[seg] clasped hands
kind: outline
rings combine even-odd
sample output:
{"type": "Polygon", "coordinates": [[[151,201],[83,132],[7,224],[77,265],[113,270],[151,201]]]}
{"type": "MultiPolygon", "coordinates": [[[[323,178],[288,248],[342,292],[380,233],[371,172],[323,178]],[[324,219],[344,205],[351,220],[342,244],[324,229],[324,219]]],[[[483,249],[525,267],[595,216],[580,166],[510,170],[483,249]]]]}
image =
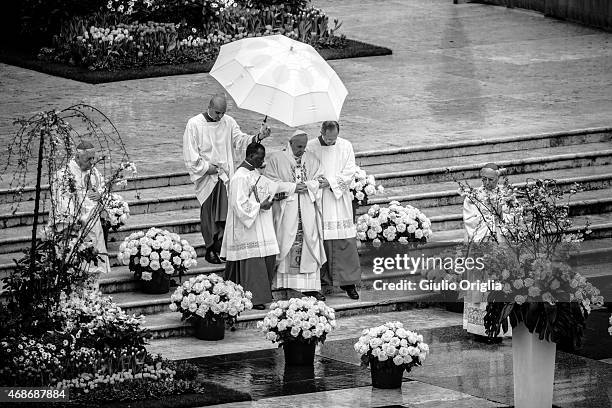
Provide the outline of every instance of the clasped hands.
{"type": "MultiPolygon", "coordinates": [[[[329,181],[323,176],[322,175],[317,178],[317,180],[319,183],[319,187],[323,189],[326,188],[330,187],[329,181]]],[[[304,193],[308,191],[308,189],[307,185],[303,182],[300,182],[296,184],[295,194],[296,193],[304,193]]]]}

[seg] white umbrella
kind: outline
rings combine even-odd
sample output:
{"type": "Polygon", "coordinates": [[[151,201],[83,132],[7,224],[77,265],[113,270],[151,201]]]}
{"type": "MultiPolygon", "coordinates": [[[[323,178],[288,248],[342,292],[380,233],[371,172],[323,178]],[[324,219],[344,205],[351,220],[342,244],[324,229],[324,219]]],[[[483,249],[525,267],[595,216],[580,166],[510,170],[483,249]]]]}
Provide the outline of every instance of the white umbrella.
{"type": "Polygon", "coordinates": [[[307,44],[293,40],[282,35],[247,38],[223,45],[210,74],[221,84],[234,100],[239,108],[250,110],[276,119],[292,127],[328,120],[338,120],[343,103],[348,93],[338,76],[314,48],[307,44]]]}

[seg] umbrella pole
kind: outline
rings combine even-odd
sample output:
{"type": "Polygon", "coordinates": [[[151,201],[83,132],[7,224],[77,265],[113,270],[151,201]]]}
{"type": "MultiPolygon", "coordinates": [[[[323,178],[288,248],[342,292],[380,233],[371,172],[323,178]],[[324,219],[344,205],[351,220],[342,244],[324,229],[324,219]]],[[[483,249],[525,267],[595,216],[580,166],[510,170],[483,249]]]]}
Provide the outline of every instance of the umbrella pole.
{"type": "Polygon", "coordinates": [[[268,117],[267,114],[261,124],[259,133],[260,135],[263,131],[266,125],[267,119],[268,117]]]}

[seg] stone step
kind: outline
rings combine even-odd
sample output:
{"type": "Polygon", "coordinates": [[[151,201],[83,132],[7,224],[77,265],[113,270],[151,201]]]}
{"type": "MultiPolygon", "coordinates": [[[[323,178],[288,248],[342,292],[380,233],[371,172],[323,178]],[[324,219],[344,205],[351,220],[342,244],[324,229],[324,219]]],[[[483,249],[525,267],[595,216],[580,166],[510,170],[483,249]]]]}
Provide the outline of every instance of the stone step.
{"type": "MultiPolygon", "coordinates": [[[[131,217],[128,224],[117,231],[111,231],[109,235],[109,249],[114,248],[130,234],[141,230],[145,231],[152,227],[164,228],[179,234],[187,234],[199,232],[200,228],[199,209],[187,209],[179,211],[159,212],[151,214],[142,214],[131,217]]],[[[587,215],[608,212],[612,211],[612,188],[607,189],[583,191],[572,196],[570,215],[587,215]]],[[[428,208],[422,208],[425,214],[431,218],[433,231],[462,228],[462,210],[460,196],[457,204],[428,208]]],[[[20,226],[0,230],[0,253],[7,253],[16,252],[23,248],[27,247],[30,240],[30,226],[20,226]]],[[[411,195],[395,197],[404,204],[412,204],[411,195]]],[[[371,204],[387,204],[392,197],[383,199],[376,197],[371,204]]],[[[366,213],[368,206],[358,208],[358,214],[366,213]]],[[[446,191],[447,196],[458,195],[456,191],[446,191]]],[[[452,202],[448,198],[446,202],[452,202]]]]}
{"type": "Polygon", "coordinates": [[[374,174],[379,174],[401,172],[413,170],[436,169],[440,167],[448,168],[459,167],[472,164],[477,164],[482,165],[490,162],[499,163],[505,163],[510,166],[516,163],[520,163],[526,160],[532,160],[549,157],[554,157],[572,154],[582,154],[607,150],[612,149],[612,142],[606,141],[607,142],[591,143],[576,145],[551,147],[534,149],[516,150],[518,151],[487,152],[471,155],[457,155],[443,159],[437,158],[425,160],[419,160],[399,161],[387,163],[381,162],[362,167],[368,172],[374,174]]]}
{"type": "MultiPolygon", "coordinates": [[[[369,203],[374,204],[386,205],[390,200],[395,200],[412,205],[420,209],[463,203],[463,199],[458,193],[458,183],[453,181],[414,185],[410,184],[385,188],[384,195],[376,196],[371,199],[369,203]]],[[[601,166],[593,166],[545,171],[538,171],[531,173],[511,175],[507,177],[508,181],[514,185],[521,186],[526,185],[526,180],[539,179],[549,179],[556,180],[559,187],[566,192],[572,189],[574,183],[579,183],[584,190],[601,190],[612,186],[612,165],[605,165],[601,166]]],[[[462,180],[461,181],[473,186],[481,185],[480,177],[462,180]]]]}
{"type": "MultiPolygon", "coordinates": [[[[131,215],[149,214],[159,212],[199,208],[200,206],[195,196],[193,186],[190,184],[175,186],[150,188],[148,189],[117,191],[129,205],[131,215]]],[[[5,228],[26,225],[32,225],[34,217],[34,201],[25,201],[18,204],[0,204],[0,227],[5,228]]],[[[43,202],[43,207],[39,212],[39,222],[46,222],[48,214],[49,201],[43,202]]]]}
{"type": "Polygon", "coordinates": [[[612,128],[596,128],[563,132],[549,133],[478,140],[472,140],[424,146],[416,146],[385,150],[373,150],[356,153],[356,160],[359,165],[368,166],[387,163],[408,162],[419,160],[427,160],[460,157],[503,152],[522,151],[563,146],[580,145],[589,143],[608,142],[612,140],[612,128]]]}
{"type": "MultiPolygon", "coordinates": [[[[452,215],[431,216],[432,226],[445,226],[456,225],[456,229],[434,230],[433,240],[424,247],[435,246],[439,243],[460,242],[463,238],[463,231],[460,217],[456,215],[452,215]]],[[[588,220],[590,223],[592,232],[586,239],[594,239],[607,238],[612,236],[612,213],[585,215],[572,217],[576,229],[582,228],[588,220]]],[[[204,256],[205,248],[202,236],[199,232],[191,233],[181,234],[181,238],[187,240],[196,250],[199,258],[204,256]]],[[[0,251],[0,271],[13,269],[14,266],[13,259],[19,259],[23,256],[20,251],[16,250],[11,252],[4,252],[0,251]]],[[[109,242],[108,248],[112,267],[118,265],[117,256],[117,252],[120,242],[109,242]]]]}
{"type": "MultiPolygon", "coordinates": [[[[410,163],[418,161],[436,160],[457,157],[463,157],[467,159],[470,156],[502,152],[510,152],[520,150],[527,151],[564,146],[583,146],[595,143],[609,142],[612,138],[612,128],[594,128],[576,130],[572,131],[479,140],[470,140],[461,142],[403,148],[361,152],[356,152],[356,162],[365,167],[377,164],[394,163],[410,163]]],[[[178,172],[164,174],[142,175],[129,179],[128,189],[145,189],[190,184],[188,174],[181,168],[178,172]]],[[[31,186],[21,188],[8,188],[0,189],[0,204],[18,201],[29,201],[34,199],[35,193],[35,188],[31,186]]],[[[42,185],[42,191],[48,190],[48,185],[42,185]]]]}
{"type": "MultiPolygon", "coordinates": [[[[173,211],[199,209],[199,204],[193,193],[192,185],[183,185],[164,188],[159,188],[140,190],[128,190],[121,193],[130,206],[132,218],[127,224],[143,224],[135,218],[139,215],[173,211]]],[[[458,194],[456,181],[415,185],[404,185],[392,187],[387,187],[385,195],[373,197],[369,203],[373,204],[386,204],[393,199],[421,208],[434,207],[461,203],[462,199],[458,194]]],[[[606,188],[612,184],[612,165],[604,165],[546,171],[537,171],[533,173],[512,175],[508,177],[509,181],[518,185],[524,184],[526,179],[535,178],[545,178],[554,179],[566,190],[572,188],[573,183],[580,183],[586,190],[606,188]]],[[[0,204],[0,227],[5,228],[32,225],[34,202],[22,202],[18,207],[8,204],[0,204]]],[[[464,180],[471,185],[480,185],[480,178],[464,180]]],[[[47,210],[43,207],[39,221],[45,222],[47,210]]]]}
{"type": "MultiPolygon", "coordinates": [[[[439,296],[432,292],[413,291],[408,294],[404,292],[392,293],[388,291],[377,291],[370,289],[360,289],[361,298],[357,301],[349,299],[344,293],[336,293],[327,295],[326,304],[335,309],[336,318],[348,316],[366,314],[375,314],[412,308],[418,303],[438,300],[439,296]]],[[[151,331],[153,338],[159,338],[185,336],[193,333],[190,322],[181,320],[181,314],[177,312],[170,312],[167,308],[165,312],[151,315],[145,315],[145,327],[151,331]]],[[[237,328],[255,328],[258,321],[262,321],[268,311],[250,310],[238,316],[237,328]]]]}
{"type": "MultiPolygon", "coordinates": [[[[335,309],[337,317],[366,314],[372,314],[405,309],[419,303],[438,302],[442,300],[437,291],[419,289],[414,291],[400,290],[375,290],[367,285],[359,290],[361,298],[357,301],[353,301],[347,298],[345,294],[337,292],[326,296],[326,303],[335,309]]],[[[120,294],[112,297],[127,313],[137,313],[142,310],[158,310],[159,312],[145,315],[145,327],[151,331],[153,338],[175,337],[192,335],[193,331],[189,322],[181,320],[180,313],[167,311],[170,294],[160,295],[120,294]]],[[[580,272],[599,289],[606,300],[612,299],[612,263],[608,262],[604,264],[581,267],[580,272]]],[[[256,328],[256,323],[264,318],[267,311],[260,311],[252,310],[244,313],[238,318],[237,328],[256,328]]],[[[425,279],[418,275],[410,275],[413,281],[425,279]]]]}
{"type": "MultiPolygon", "coordinates": [[[[498,165],[507,168],[507,175],[524,174],[548,170],[554,170],[574,168],[589,166],[596,166],[612,164],[612,149],[591,151],[550,156],[533,157],[520,159],[496,161],[498,165]]],[[[474,179],[478,177],[481,169],[487,161],[447,167],[429,168],[373,174],[375,174],[378,181],[387,187],[394,187],[408,185],[415,185],[474,179]]]]}
{"type": "MultiPolygon", "coordinates": [[[[101,277],[99,281],[100,289],[103,293],[111,294],[116,293],[138,291],[140,290],[139,282],[135,279],[133,274],[127,266],[116,266],[111,268],[111,272],[101,277]]],[[[198,266],[187,271],[182,278],[183,281],[197,275],[213,273],[222,274],[225,268],[225,264],[219,265],[208,264],[203,258],[198,258],[198,266]]],[[[179,277],[171,277],[178,282],[179,282],[179,277]]]]}

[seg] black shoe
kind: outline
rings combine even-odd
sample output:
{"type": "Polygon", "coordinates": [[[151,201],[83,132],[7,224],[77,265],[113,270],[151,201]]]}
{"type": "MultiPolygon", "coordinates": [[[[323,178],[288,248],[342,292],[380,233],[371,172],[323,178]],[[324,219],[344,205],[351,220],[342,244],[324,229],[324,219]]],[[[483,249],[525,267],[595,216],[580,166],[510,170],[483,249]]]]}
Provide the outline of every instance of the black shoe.
{"type": "Polygon", "coordinates": [[[356,285],[351,285],[347,286],[341,286],[341,289],[345,290],[347,294],[349,297],[350,298],[354,300],[358,300],[359,298],[359,294],[356,289],[355,286],[356,285]]]}
{"type": "Polygon", "coordinates": [[[213,250],[207,250],[205,255],[205,259],[208,263],[213,264],[219,264],[223,263],[216,252],[213,250]]]}
{"type": "Polygon", "coordinates": [[[259,304],[257,305],[253,305],[253,309],[256,310],[265,310],[266,308],[264,304],[259,304]]]}
{"type": "Polygon", "coordinates": [[[307,292],[303,292],[303,294],[306,296],[310,296],[314,297],[319,301],[325,301],[326,299],[326,297],[321,293],[317,291],[311,291],[307,292]]]}

